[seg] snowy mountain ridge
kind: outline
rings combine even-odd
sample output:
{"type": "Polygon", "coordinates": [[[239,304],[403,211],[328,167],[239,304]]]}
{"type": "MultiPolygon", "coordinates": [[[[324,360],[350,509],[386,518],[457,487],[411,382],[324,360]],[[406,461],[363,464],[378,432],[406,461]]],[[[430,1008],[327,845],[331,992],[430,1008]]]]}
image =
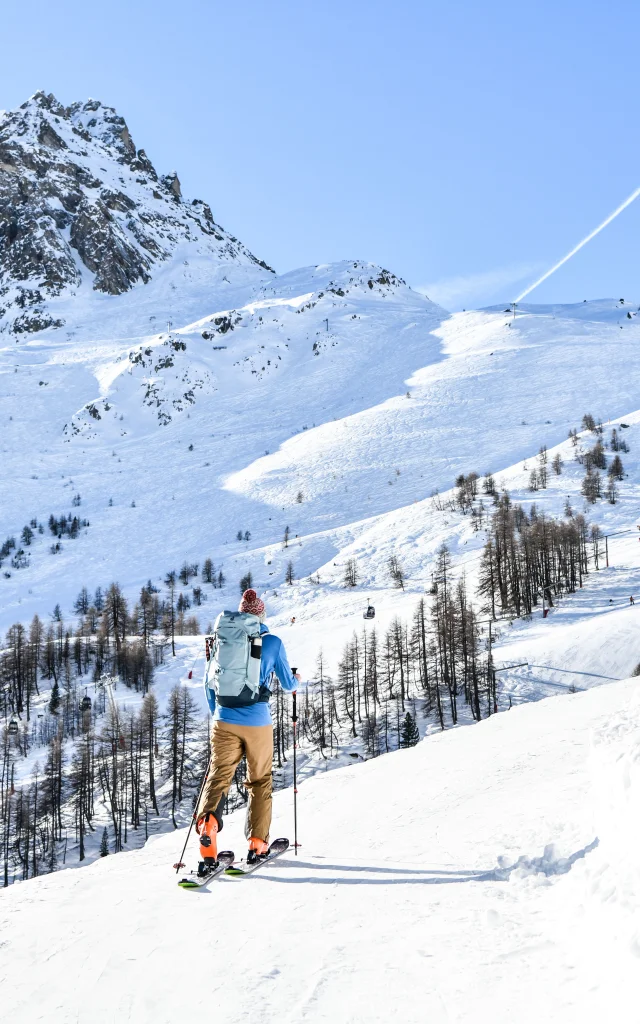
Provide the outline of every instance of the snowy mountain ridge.
{"type": "Polygon", "coordinates": [[[184,203],[177,173],[159,176],[143,150],[136,148],[124,119],[95,99],[65,107],[53,96],[38,92],[16,111],[5,114],[0,124],[0,238],[4,243],[0,252],[0,329],[25,334],[65,326],[65,317],[59,312],[59,298],[77,295],[82,286],[111,295],[123,294],[138,284],[147,284],[159,266],[168,260],[183,243],[217,263],[270,269],[215,223],[209,206],[200,200],[184,203]]]}

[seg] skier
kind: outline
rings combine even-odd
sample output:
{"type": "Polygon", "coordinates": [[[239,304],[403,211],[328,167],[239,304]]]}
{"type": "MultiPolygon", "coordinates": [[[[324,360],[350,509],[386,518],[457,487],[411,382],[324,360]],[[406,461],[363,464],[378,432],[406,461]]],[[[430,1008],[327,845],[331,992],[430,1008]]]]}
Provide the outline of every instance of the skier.
{"type": "Polygon", "coordinates": [[[635,601],[634,602],[634,598],[632,594],[630,597],[630,605],[634,605],[635,601]]]}
{"type": "MultiPolygon", "coordinates": [[[[203,861],[210,864],[217,859],[217,833],[223,828],[222,807],[239,762],[246,755],[247,769],[246,786],[249,796],[245,833],[249,841],[248,863],[254,863],[267,854],[272,811],[272,775],[273,729],[269,700],[270,696],[269,683],[272,672],[276,674],[284,691],[294,692],[301,677],[290,668],[282,640],[270,633],[265,623],[265,605],[252,588],[243,592],[238,611],[259,619],[261,646],[259,676],[259,688],[254,698],[246,700],[216,697],[208,682],[209,670],[205,675],[205,692],[213,717],[211,736],[211,758],[208,777],[198,806],[196,829],[200,837],[200,854],[203,861]]],[[[231,614],[224,612],[220,619],[231,614]]]]}

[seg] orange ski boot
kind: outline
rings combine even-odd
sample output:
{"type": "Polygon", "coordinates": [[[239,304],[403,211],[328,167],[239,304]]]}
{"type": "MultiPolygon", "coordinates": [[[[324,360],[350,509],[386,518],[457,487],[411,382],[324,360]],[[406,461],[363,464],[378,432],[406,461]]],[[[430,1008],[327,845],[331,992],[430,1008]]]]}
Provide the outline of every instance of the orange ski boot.
{"type": "Polygon", "coordinates": [[[218,823],[214,814],[210,812],[199,817],[196,824],[196,830],[200,838],[200,855],[206,867],[209,868],[213,867],[217,859],[217,841],[218,823]]]}
{"type": "Polygon", "coordinates": [[[249,851],[247,857],[247,864],[254,864],[266,857],[269,849],[269,844],[260,838],[255,837],[251,837],[249,841],[249,851]]]}

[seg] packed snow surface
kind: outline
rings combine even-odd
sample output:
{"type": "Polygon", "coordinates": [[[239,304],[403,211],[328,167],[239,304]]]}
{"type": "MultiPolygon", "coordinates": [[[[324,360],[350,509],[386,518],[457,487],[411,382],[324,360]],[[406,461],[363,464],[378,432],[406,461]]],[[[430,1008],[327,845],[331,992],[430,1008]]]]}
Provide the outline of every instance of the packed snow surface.
{"type": "MultiPolygon", "coordinates": [[[[638,804],[640,797],[640,693],[635,679],[515,709],[472,727],[441,734],[411,749],[310,779],[299,787],[300,849],[246,879],[221,878],[197,893],[179,890],[171,866],[182,846],[184,831],[152,839],[142,851],[109,857],[81,871],[61,872],[12,886],[1,898],[3,1017],[14,1022],[134,1022],[156,1024],[205,1019],[320,1024],[458,1022],[503,1024],[637,1019],[640,891],[638,804]]],[[[292,793],[284,790],[274,797],[274,834],[292,835],[292,793]]],[[[225,820],[222,846],[244,853],[243,821],[239,813],[225,820]]],[[[187,860],[193,865],[198,854],[192,839],[187,860]]]]}

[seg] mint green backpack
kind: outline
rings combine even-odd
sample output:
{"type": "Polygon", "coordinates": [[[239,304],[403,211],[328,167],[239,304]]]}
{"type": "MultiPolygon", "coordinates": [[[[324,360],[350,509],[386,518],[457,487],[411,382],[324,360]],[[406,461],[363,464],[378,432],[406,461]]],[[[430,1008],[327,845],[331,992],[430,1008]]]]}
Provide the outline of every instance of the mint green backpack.
{"type": "Polygon", "coordinates": [[[217,703],[222,707],[237,707],[246,706],[256,702],[259,696],[262,643],[259,616],[247,613],[224,611],[216,618],[213,634],[205,637],[206,666],[204,683],[206,688],[213,692],[217,703]]]}

